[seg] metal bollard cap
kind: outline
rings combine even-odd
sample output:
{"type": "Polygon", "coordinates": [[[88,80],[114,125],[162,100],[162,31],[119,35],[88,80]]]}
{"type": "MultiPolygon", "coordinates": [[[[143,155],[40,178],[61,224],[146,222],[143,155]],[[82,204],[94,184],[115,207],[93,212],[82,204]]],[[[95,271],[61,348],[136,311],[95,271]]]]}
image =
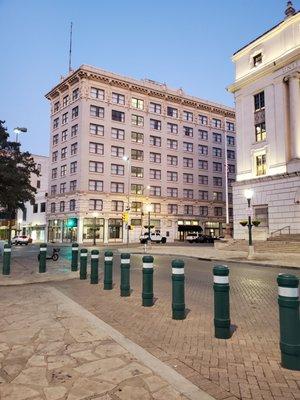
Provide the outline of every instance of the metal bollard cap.
{"type": "Polygon", "coordinates": [[[11,246],[10,244],[4,244],[4,248],[6,249],[9,248],[10,250],[11,246]]]}
{"type": "Polygon", "coordinates": [[[281,274],[278,275],[277,280],[278,286],[283,287],[297,288],[299,285],[299,278],[294,275],[281,273],[281,274]]]}
{"type": "Polygon", "coordinates": [[[99,255],[99,251],[97,250],[92,250],[91,253],[93,255],[99,255]]]}
{"type": "Polygon", "coordinates": [[[154,259],[154,257],[150,255],[146,255],[145,257],[144,255],[142,259],[143,263],[153,263],[154,259]]]}
{"type": "Polygon", "coordinates": [[[104,254],[105,257],[112,257],[113,256],[113,252],[110,250],[106,250],[104,254]]]}
{"type": "Polygon", "coordinates": [[[128,253],[122,253],[121,255],[121,259],[130,259],[130,254],[128,253]]]}
{"type": "Polygon", "coordinates": [[[180,259],[176,259],[172,261],[172,268],[184,268],[184,261],[180,259]]]}
{"type": "Polygon", "coordinates": [[[215,265],[213,268],[213,275],[218,276],[228,276],[229,274],[229,268],[225,265],[215,265]]]}
{"type": "Polygon", "coordinates": [[[82,253],[86,253],[89,251],[85,248],[83,248],[79,251],[82,253]]]}
{"type": "Polygon", "coordinates": [[[40,246],[40,248],[45,247],[47,247],[47,244],[45,243],[41,243],[40,246]]]}
{"type": "Polygon", "coordinates": [[[72,243],[72,247],[79,247],[79,244],[75,242],[76,243],[72,243]]]}

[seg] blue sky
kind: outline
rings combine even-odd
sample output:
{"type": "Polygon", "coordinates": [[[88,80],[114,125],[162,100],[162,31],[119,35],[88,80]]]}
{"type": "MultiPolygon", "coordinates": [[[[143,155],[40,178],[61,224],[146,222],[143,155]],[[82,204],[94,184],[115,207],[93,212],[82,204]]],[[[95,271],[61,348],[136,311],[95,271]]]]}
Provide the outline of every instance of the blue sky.
{"type": "MultiPolygon", "coordinates": [[[[0,70],[1,74],[0,119],[5,121],[10,132],[16,126],[27,126],[28,132],[21,137],[23,148],[35,154],[48,155],[49,129],[49,105],[44,96],[47,91],[59,81],[60,76],[66,74],[68,69],[69,26],[72,20],[74,25],[73,42],[73,69],[82,64],[90,64],[114,72],[140,79],[147,78],[167,83],[169,87],[177,88],[182,87],[186,93],[228,105],[233,105],[232,95],[226,92],[226,86],[233,81],[234,69],[230,58],[232,53],[283,19],[286,1],[282,0],[159,0],[144,1],[130,0],[116,0],[112,1],[94,0],[0,0],[0,49],[1,53],[0,70]]],[[[293,5],[298,9],[300,4],[300,0],[296,0],[293,5]]]]}

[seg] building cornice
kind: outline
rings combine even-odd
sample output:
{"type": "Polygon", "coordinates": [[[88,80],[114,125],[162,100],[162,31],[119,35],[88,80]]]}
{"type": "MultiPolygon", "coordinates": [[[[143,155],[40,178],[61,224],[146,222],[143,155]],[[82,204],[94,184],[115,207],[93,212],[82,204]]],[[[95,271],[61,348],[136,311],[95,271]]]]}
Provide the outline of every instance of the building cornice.
{"type": "Polygon", "coordinates": [[[288,178],[299,177],[300,175],[300,171],[294,171],[296,172],[278,174],[274,175],[270,175],[258,178],[249,179],[240,181],[233,182],[233,186],[236,187],[248,185],[265,182],[274,181],[288,178]]]}

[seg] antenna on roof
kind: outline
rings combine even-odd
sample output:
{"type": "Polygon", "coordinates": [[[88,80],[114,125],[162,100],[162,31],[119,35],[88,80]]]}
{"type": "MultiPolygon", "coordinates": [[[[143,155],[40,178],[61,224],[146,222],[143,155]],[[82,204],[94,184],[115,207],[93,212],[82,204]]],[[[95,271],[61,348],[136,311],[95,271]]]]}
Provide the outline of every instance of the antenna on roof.
{"type": "Polygon", "coordinates": [[[294,7],[293,6],[292,1],[288,1],[287,4],[287,6],[285,12],[286,18],[288,18],[296,14],[296,11],[294,7]]]}
{"type": "Polygon", "coordinates": [[[73,71],[72,70],[71,62],[72,60],[72,32],[73,22],[71,22],[70,27],[70,39],[69,54],[69,72],[73,71]]]}

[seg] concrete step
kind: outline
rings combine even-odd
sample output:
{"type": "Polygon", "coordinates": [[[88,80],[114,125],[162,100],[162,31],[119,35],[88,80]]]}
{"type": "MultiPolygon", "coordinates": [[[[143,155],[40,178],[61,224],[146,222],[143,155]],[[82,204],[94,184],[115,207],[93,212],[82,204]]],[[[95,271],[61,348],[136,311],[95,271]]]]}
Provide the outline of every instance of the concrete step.
{"type": "Polygon", "coordinates": [[[275,242],[279,241],[280,242],[300,242],[300,234],[283,234],[278,236],[270,237],[267,239],[269,243],[270,242],[275,241],[275,242]]]}
{"type": "MultiPolygon", "coordinates": [[[[270,252],[275,253],[300,253],[300,242],[270,241],[258,241],[254,243],[254,248],[256,252],[266,253],[270,252]]],[[[239,241],[235,241],[224,248],[224,250],[235,251],[248,251],[248,243],[244,240],[239,241]]]]}

